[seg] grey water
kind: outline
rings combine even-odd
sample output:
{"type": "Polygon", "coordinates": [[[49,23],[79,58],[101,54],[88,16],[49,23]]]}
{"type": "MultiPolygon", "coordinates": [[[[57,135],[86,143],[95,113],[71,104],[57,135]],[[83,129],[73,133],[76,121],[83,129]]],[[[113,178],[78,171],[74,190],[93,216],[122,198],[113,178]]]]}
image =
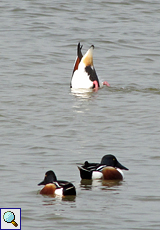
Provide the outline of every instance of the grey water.
{"type": "Polygon", "coordinates": [[[160,229],[160,185],[159,181],[160,165],[160,23],[160,2],[155,0],[151,1],[145,0],[128,1],[124,0],[105,1],[101,0],[72,1],[30,0],[1,0],[0,5],[0,123],[0,208],[22,208],[22,229],[50,229],[132,229],[151,230],[160,229]],[[99,78],[110,82],[111,88],[104,87],[97,92],[87,93],[72,92],[69,87],[78,41],[83,45],[83,55],[91,45],[94,44],[94,65],[99,78]],[[130,170],[124,172],[125,180],[117,184],[107,184],[97,181],[90,183],[82,183],[77,166],[87,160],[93,162],[99,162],[104,154],[112,154],[130,170]],[[39,194],[40,189],[37,185],[43,178],[46,170],[54,170],[58,178],[70,181],[76,186],[77,196],[73,199],[61,199],[57,197],[46,197],[39,194]]]}

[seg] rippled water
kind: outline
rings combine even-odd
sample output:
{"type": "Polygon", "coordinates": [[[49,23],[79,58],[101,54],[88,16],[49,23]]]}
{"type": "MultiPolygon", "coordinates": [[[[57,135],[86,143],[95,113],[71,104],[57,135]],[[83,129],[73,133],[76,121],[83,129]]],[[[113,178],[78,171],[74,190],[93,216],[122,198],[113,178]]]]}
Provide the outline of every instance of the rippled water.
{"type": "Polygon", "coordinates": [[[160,92],[160,67],[159,63],[160,57],[159,27],[160,11],[160,5],[159,1],[92,1],[37,1],[6,1],[2,0],[0,4],[0,64],[1,68],[0,75],[0,117],[1,125],[0,132],[1,142],[0,154],[1,158],[0,165],[1,182],[0,191],[0,206],[4,208],[22,208],[22,229],[140,229],[147,230],[160,229],[159,215],[160,211],[160,195],[159,174],[160,157],[159,153],[160,145],[160,108],[159,104],[160,92]],[[94,63],[98,75],[102,80],[106,80],[111,84],[110,88],[105,87],[97,92],[71,92],[69,86],[73,66],[76,54],[76,47],[79,40],[83,45],[83,54],[91,44],[95,44],[94,57],[94,63]],[[125,172],[125,180],[117,184],[105,184],[99,181],[87,184],[81,182],[77,167],[77,163],[82,163],[86,160],[93,162],[99,162],[102,156],[108,153],[114,154],[122,164],[130,170],[125,172]],[[59,179],[69,180],[73,182],[77,189],[77,195],[75,199],[63,199],[44,197],[38,193],[40,189],[37,185],[43,178],[46,171],[50,169],[54,170],[59,179]]]}

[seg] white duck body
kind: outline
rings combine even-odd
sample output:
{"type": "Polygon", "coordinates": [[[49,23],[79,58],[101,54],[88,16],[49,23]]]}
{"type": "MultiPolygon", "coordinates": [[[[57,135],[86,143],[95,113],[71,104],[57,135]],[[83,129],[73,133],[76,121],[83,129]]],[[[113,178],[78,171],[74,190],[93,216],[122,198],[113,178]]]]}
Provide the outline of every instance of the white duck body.
{"type": "Polygon", "coordinates": [[[89,79],[89,75],[88,74],[85,70],[85,65],[82,61],[79,65],[78,70],[75,71],[73,76],[72,79],[72,88],[75,89],[81,88],[88,89],[93,88],[93,82],[89,79]]]}
{"type": "Polygon", "coordinates": [[[95,70],[93,64],[93,52],[94,46],[92,45],[89,50],[88,50],[84,56],[82,56],[80,44],[79,42],[77,50],[78,56],[75,62],[74,68],[71,81],[71,88],[76,89],[80,88],[85,89],[90,89],[95,87],[95,83],[99,88],[99,81],[95,70]]]}

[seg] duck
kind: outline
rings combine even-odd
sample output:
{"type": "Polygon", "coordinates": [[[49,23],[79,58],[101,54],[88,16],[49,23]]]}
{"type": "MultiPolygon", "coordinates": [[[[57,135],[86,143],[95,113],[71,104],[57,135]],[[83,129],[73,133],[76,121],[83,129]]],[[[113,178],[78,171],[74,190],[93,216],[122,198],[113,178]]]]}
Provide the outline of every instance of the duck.
{"type": "Polygon", "coordinates": [[[119,162],[115,156],[111,154],[108,154],[103,156],[100,163],[90,163],[87,161],[86,160],[82,166],[78,166],[79,172],[80,170],[80,175],[81,179],[87,179],[91,180],[95,179],[112,180],[122,180],[124,179],[124,175],[122,171],[123,170],[130,170],[124,166],[119,162]]]}
{"type": "Polygon", "coordinates": [[[77,46],[77,56],[75,61],[73,70],[70,84],[70,88],[75,89],[93,89],[96,91],[104,85],[105,85],[109,87],[110,85],[107,81],[101,82],[99,80],[93,64],[93,55],[94,45],[91,45],[90,47],[84,56],[82,55],[82,51],[81,51],[83,46],[79,42],[77,46]]]}
{"type": "Polygon", "coordinates": [[[40,194],[45,195],[53,195],[66,196],[71,195],[75,196],[76,194],[76,190],[74,185],[70,182],[61,180],[57,180],[57,178],[55,174],[52,170],[50,170],[45,173],[45,175],[44,180],[38,184],[38,186],[43,185],[45,185],[40,192],[40,194]]]}

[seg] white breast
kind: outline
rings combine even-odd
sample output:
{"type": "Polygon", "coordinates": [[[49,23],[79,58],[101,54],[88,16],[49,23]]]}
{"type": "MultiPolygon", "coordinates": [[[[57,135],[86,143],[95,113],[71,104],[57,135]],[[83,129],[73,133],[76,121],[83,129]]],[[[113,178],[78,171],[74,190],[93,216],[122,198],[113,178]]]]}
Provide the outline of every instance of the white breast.
{"type": "Polygon", "coordinates": [[[124,179],[124,174],[121,169],[117,168],[117,169],[120,173],[121,174],[123,179],[124,179]]]}

